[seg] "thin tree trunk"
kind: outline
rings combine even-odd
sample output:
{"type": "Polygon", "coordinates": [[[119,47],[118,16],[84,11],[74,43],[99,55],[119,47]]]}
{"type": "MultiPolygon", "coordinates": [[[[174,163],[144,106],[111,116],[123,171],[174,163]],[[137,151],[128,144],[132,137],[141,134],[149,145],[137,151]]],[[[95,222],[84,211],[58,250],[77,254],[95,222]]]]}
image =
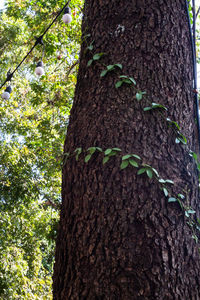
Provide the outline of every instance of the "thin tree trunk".
{"type": "Polygon", "coordinates": [[[71,154],[63,168],[63,199],[60,224],[57,241],[54,280],[54,299],[120,299],[124,300],[137,299],[167,300],[174,299],[187,300],[200,299],[200,270],[198,246],[192,238],[193,233],[187,224],[187,219],[177,202],[169,204],[155,175],[153,179],[148,178],[146,173],[137,176],[137,169],[130,166],[120,171],[121,156],[128,153],[140,155],[143,164],[148,164],[157,170],[161,178],[173,180],[175,185],[167,185],[171,196],[176,196],[179,192],[185,196],[184,204],[198,211],[198,177],[195,164],[188,151],[195,151],[197,143],[195,131],[193,94],[192,87],[192,68],[191,45],[187,20],[185,1],[181,0],[160,1],[156,0],[86,0],[85,5],[83,27],[83,40],[77,86],[65,146],[65,153],[71,154]],[[93,146],[105,149],[115,147],[122,148],[122,152],[112,157],[106,164],[102,164],[103,153],[96,151],[88,163],[83,162],[86,152],[80,154],[78,162],[72,154],[80,146],[84,151],[93,146]],[[137,90],[147,91],[141,102],[136,100],[136,92],[132,85],[125,83],[116,90],[115,85],[121,74],[135,78],[137,90]],[[169,126],[166,117],[180,124],[181,131],[188,139],[187,145],[176,144],[176,126],[169,126]],[[109,64],[123,64],[123,71],[118,68],[100,79],[100,74],[109,64]],[[146,112],[142,109],[153,102],[159,103],[167,107],[168,111],[156,109],[146,112]],[[94,54],[104,52],[104,56],[87,67],[88,62],[94,54]],[[92,51],[86,49],[90,44],[94,45],[92,51]]]}

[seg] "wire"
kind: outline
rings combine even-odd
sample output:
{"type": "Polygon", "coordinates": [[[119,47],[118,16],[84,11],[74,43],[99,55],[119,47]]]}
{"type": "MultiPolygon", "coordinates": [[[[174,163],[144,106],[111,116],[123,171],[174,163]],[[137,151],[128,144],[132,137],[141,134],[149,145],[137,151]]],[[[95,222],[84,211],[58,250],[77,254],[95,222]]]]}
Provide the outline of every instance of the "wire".
{"type": "Polygon", "coordinates": [[[187,16],[189,28],[191,42],[192,48],[192,53],[193,71],[193,80],[194,98],[196,107],[197,125],[198,135],[199,151],[200,153],[200,122],[199,107],[199,103],[197,89],[197,73],[196,54],[196,17],[195,4],[195,0],[192,0],[193,12],[193,28],[192,30],[189,13],[188,0],[186,0],[186,6],[187,16]]]}
{"type": "MultiPolygon", "coordinates": [[[[0,90],[9,80],[10,82],[14,74],[26,59],[32,52],[37,45],[39,44],[43,45],[43,41],[42,40],[44,36],[51,27],[55,22],[64,10],[69,4],[70,0],[67,1],[67,2],[56,16],[50,24],[45,30],[42,35],[37,38],[36,37],[36,41],[34,45],[17,66],[14,70],[15,71],[9,72],[7,73],[7,77],[5,81],[4,81],[2,85],[1,83],[0,90]]],[[[44,47],[43,49],[43,55],[44,53],[44,47]]]]}

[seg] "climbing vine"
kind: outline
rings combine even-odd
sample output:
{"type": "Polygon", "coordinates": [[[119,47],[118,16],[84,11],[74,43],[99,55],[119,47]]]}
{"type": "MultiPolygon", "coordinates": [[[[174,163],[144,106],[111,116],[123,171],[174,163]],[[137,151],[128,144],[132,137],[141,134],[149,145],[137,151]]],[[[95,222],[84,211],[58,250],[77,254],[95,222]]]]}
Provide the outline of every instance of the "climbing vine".
{"type": "MultiPolygon", "coordinates": [[[[197,243],[198,238],[195,232],[196,230],[200,230],[200,219],[197,218],[196,213],[186,202],[186,196],[180,193],[174,196],[169,185],[174,185],[174,182],[170,179],[165,179],[161,178],[157,170],[152,166],[143,162],[143,159],[138,154],[130,153],[122,154],[123,150],[117,147],[109,148],[104,150],[99,147],[90,147],[86,150],[84,152],[82,148],[78,148],[74,150],[76,160],[78,161],[80,153],[87,153],[84,159],[85,163],[88,163],[95,152],[97,152],[103,156],[102,163],[106,164],[112,157],[119,156],[121,157],[121,162],[119,167],[121,171],[129,167],[137,169],[136,176],[145,175],[151,180],[154,179],[158,184],[160,189],[168,200],[168,203],[177,203],[182,211],[184,216],[188,219],[187,222],[188,226],[192,229],[192,237],[197,243]]],[[[107,74],[113,72],[115,77],[117,73],[117,80],[115,83],[115,88],[119,89],[126,85],[127,85],[134,89],[135,93],[135,100],[141,101],[145,96],[145,101],[148,106],[143,107],[143,111],[147,113],[151,111],[159,112],[158,113],[175,135],[175,143],[178,144],[187,145],[187,140],[181,131],[180,127],[176,121],[172,120],[168,117],[166,115],[168,111],[167,107],[159,103],[149,101],[148,96],[146,91],[137,90],[137,84],[134,77],[123,74],[123,63],[116,63],[105,65],[101,60],[105,53],[94,53],[86,66],[90,67],[95,61],[99,61],[100,66],[104,66],[100,74],[100,78],[105,78],[107,74]],[[121,75],[118,74],[120,71],[121,75]]],[[[187,148],[188,154],[194,159],[197,164],[198,170],[200,170],[200,165],[197,159],[197,154],[187,148]]],[[[93,41],[86,49],[90,51],[94,50],[93,41]]],[[[67,159],[74,154],[67,153],[65,156],[65,164],[67,159]]]]}

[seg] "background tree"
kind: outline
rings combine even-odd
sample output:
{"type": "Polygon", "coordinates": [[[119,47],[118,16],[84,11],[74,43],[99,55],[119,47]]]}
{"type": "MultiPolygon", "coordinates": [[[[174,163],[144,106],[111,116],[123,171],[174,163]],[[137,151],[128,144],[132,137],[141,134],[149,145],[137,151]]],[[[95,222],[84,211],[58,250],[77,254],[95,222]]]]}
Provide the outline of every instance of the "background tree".
{"type": "Polygon", "coordinates": [[[63,170],[63,197],[60,226],[57,242],[54,278],[54,299],[198,299],[200,295],[198,236],[199,207],[198,176],[195,162],[197,147],[194,100],[192,85],[193,76],[191,43],[186,11],[186,2],[182,0],[159,1],[155,0],[137,1],[114,0],[96,1],[86,0],[84,13],[82,46],[77,86],[65,146],[66,161],[63,170]]]}
{"type": "MultiPolygon", "coordinates": [[[[43,59],[45,70],[45,75],[39,79],[34,73],[36,65],[42,54],[42,48],[39,44],[25,62],[15,74],[11,83],[13,91],[9,100],[5,101],[0,96],[0,250],[0,299],[52,299],[51,284],[52,269],[54,258],[54,247],[60,201],[60,196],[62,151],[76,80],[80,39],[81,1],[75,0],[71,2],[73,22],[67,26],[59,19],[44,37],[45,50],[43,59]]],[[[40,36],[59,11],[65,5],[66,1],[25,1],[16,1],[8,0],[5,4],[5,9],[0,12],[0,64],[1,68],[0,77],[1,84],[5,80],[8,70],[13,71],[16,66],[35,43],[35,37],[40,36]]]]}

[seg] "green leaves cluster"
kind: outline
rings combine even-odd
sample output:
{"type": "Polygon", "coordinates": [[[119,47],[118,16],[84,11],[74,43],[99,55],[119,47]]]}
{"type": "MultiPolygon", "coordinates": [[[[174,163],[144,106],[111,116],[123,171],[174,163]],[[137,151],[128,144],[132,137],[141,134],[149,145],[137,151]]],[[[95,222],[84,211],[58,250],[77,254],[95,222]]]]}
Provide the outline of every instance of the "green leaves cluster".
{"type": "Polygon", "coordinates": [[[106,70],[104,70],[101,72],[100,77],[104,77],[107,73],[117,69],[118,68],[122,70],[122,64],[114,64],[112,65],[108,65],[106,68],[106,70]]]}
{"type": "MultiPolygon", "coordinates": [[[[189,219],[188,224],[192,229],[197,228],[200,232],[200,219],[198,220],[199,226],[191,217],[197,212],[184,203],[185,196],[179,193],[175,196],[170,196],[169,185],[173,185],[175,183],[169,179],[165,179],[161,178],[157,170],[150,165],[149,164],[141,163],[142,160],[140,156],[136,154],[126,154],[121,156],[121,160],[120,169],[123,170],[128,167],[139,168],[137,175],[145,174],[150,179],[155,179],[159,185],[160,188],[163,192],[165,197],[168,198],[168,203],[173,203],[177,202],[184,213],[185,217],[189,219]]],[[[96,152],[104,154],[103,160],[103,164],[106,164],[110,159],[110,158],[118,155],[123,151],[119,148],[109,148],[104,151],[99,147],[90,147],[86,150],[87,154],[84,159],[85,163],[88,163],[92,156],[96,152]]],[[[79,155],[83,152],[82,148],[77,148],[74,152],[77,161],[79,159],[79,155]]],[[[191,156],[197,161],[197,156],[195,152],[191,152],[191,156]]],[[[193,238],[198,242],[198,237],[193,233],[193,238]]],[[[67,152],[67,157],[71,156],[67,152]]]]}
{"type": "MultiPolygon", "coordinates": [[[[195,161],[197,166],[198,171],[200,172],[200,162],[199,162],[197,154],[194,152],[190,151],[189,155],[194,158],[195,161]]],[[[200,181],[200,174],[199,176],[199,183],[200,181]]]]}
{"type": "Polygon", "coordinates": [[[91,147],[87,149],[87,153],[88,152],[90,153],[86,155],[85,160],[86,163],[90,160],[93,154],[97,151],[102,152],[103,150],[99,147],[91,147]]]}
{"type": "MultiPolygon", "coordinates": [[[[51,279],[55,245],[56,227],[58,223],[61,186],[61,164],[64,140],[75,87],[78,67],[77,61],[80,48],[81,32],[81,19],[83,0],[72,0],[70,4],[72,11],[76,10],[76,15],[73,19],[71,24],[67,26],[59,19],[44,38],[45,49],[43,61],[46,74],[39,80],[34,73],[37,61],[41,59],[42,47],[38,45],[16,73],[11,83],[13,91],[9,100],[5,102],[0,96],[0,132],[1,136],[0,147],[0,247],[0,299],[52,299],[51,287],[52,283],[51,279]]],[[[0,81],[3,82],[9,69],[13,70],[35,43],[35,36],[40,36],[52,20],[57,12],[67,3],[63,0],[51,1],[18,1],[6,0],[7,10],[0,12],[0,51],[1,59],[0,64],[1,68],[0,81]]]]}
{"type": "Polygon", "coordinates": [[[82,148],[80,147],[78,148],[76,148],[75,151],[74,151],[76,155],[75,156],[77,162],[79,158],[79,156],[82,152],[82,148]]]}
{"type": "Polygon", "coordinates": [[[173,184],[175,183],[171,180],[167,179],[166,180],[161,178],[157,180],[159,181],[157,182],[159,182],[161,186],[161,190],[163,190],[164,195],[167,197],[169,194],[168,187],[167,189],[166,184],[173,184]]]}
{"type": "Polygon", "coordinates": [[[122,86],[124,84],[132,85],[136,85],[136,81],[134,80],[135,79],[126,75],[122,75],[118,77],[120,78],[120,80],[116,82],[115,87],[118,88],[122,86]]]}
{"type": "Polygon", "coordinates": [[[175,141],[177,144],[181,143],[185,145],[186,143],[187,145],[187,140],[185,136],[180,132],[180,127],[177,123],[177,122],[170,120],[172,119],[167,118],[167,121],[169,125],[173,127],[175,131],[177,136],[175,141]]]}
{"type": "Polygon", "coordinates": [[[120,169],[124,169],[130,165],[134,167],[138,168],[138,164],[137,160],[141,160],[141,157],[135,154],[126,154],[128,155],[124,155],[122,158],[122,162],[120,166],[120,169]]]}
{"type": "Polygon", "coordinates": [[[105,53],[97,53],[93,55],[93,58],[88,61],[87,65],[88,67],[91,66],[94,61],[98,61],[104,54],[105,56],[105,53]]]}
{"type": "Polygon", "coordinates": [[[147,111],[148,111],[156,109],[162,109],[166,111],[167,111],[167,108],[163,105],[156,103],[152,102],[154,103],[151,103],[151,106],[147,107],[146,107],[142,110],[147,111]]]}
{"type": "Polygon", "coordinates": [[[146,93],[147,92],[138,91],[136,94],[136,99],[139,101],[143,99],[143,97],[146,93]]]}
{"type": "Polygon", "coordinates": [[[146,173],[146,174],[151,180],[153,177],[153,175],[157,175],[155,176],[159,177],[159,175],[156,169],[149,165],[145,164],[143,164],[143,167],[139,170],[137,174],[140,175],[144,173],[146,173]]]}
{"type": "Polygon", "coordinates": [[[103,164],[107,163],[112,156],[116,156],[118,153],[122,151],[120,148],[109,148],[105,150],[104,153],[103,164]]]}

